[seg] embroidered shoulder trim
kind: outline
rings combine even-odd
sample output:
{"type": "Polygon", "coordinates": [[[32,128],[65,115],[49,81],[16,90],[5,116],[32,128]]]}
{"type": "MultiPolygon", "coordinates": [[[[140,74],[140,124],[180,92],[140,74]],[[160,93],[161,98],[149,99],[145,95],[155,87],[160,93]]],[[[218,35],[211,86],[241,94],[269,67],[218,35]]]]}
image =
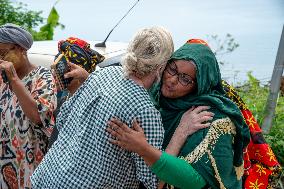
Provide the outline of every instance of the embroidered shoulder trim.
{"type": "Polygon", "coordinates": [[[188,155],[184,158],[185,157],[180,157],[190,163],[195,163],[198,161],[207,153],[210,161],[213,167],[215,173],[215,177],[219,183],[221,189],[226,189],[222,181],[217,167],[216,162],[212,154],[212,149],[213,151],[218,140],[221,135],[230,134],[234,135],[236,134],[236,130],[235,126],[231,120],[227,117],[227,118],[215,120],[216,121],[212,122],[210,127],[205,137],[201,143],[188,155]]]}
{"type": "Polygon", "coordinates": [[[232,121],[228,118],[223,118],[225,119],[219,119],[212,122],[207,134],[206,135],[202,142],[189,154],[185,157],[180,157],[190,163],[195,163],[200,160],[205,153],[209,150],[212,151],[210,150],[214,149],[216,143],[221,135],[230,134],[236,135],[236,130],[234,125],[232,121]]]}

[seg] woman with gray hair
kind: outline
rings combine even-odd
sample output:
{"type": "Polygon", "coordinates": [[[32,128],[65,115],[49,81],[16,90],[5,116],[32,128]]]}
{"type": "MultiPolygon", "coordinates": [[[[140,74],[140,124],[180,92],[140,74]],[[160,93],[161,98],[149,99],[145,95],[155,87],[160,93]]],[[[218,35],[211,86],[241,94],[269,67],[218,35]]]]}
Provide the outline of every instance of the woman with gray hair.
{"type": "Polygon", "coordinates": [[[51,73],[45,68],[36,66],[30,63],[27,56],[27,50],[32,46],[33,42],[31,34],[27,31],[19,26],[12,24],[0,25],[0,70],[1,74],[0,79],[0,141],[1,145],[0,158],[0,188],[16,188],[23,189],[31,188],[30,177],[34,170],[40,162],[47,150],[48,138],[52,130],[54,124],[52,114],[56,104],[55,88],[51,73]]]}
{"type": "Polygon", "coordinates": [[[128,77],[132,75],[136,75],[139,77],[145,76],[154,70],[157,70],[158,67],[163,68],[167,61],[168,61],[169,57],[173,51],[173,43],[167,48],[162,49],[164,45],[165,47],[169,41],[172,41],[171,36],[164,30],[158,27],[156,32],[160,35],[164,35],[166,37],[159,41],[156,35],[151,34],[152,31],[143,30],[137,33],[136,36],[129,44],[126,55],[122,58],[122,65],[124,72],[124,76],[128,77]],[[149,33],[147,37],[145,37],[145,32],[149,33]],[[151,43],[152,45],[147,46],[147,43],[151,43]]]}
{"type": "Polygon", "coordinates": [[[123,150],[111,144],[108,139],[111,136],[106,132],[107,122],[111,117],[115,116],[130,124],[134,118],[138,119],[141,125],[144,130],[150,144],[160,149],[163,141],[163,129],[160,114],[155,108],[147,92],[147,91],[158,78],[162,69],[173,52],[173,42],[170,33],[161,27],[153,27],[143,29],[137,32],[130,44],[123,61],[123,68],[119,66],[112,66],[93,72],[69,100],[66,101],[62,106],[56,121],[56,126],[59,131],[58,138],[52,146],[41,163],[37,168],[31,178],[33,188],[102,188],[133,189],[138,188],[140,182],[152,189],[157,188],[157,178],[149,169],[141,158],[135,154],[123,150]]]}

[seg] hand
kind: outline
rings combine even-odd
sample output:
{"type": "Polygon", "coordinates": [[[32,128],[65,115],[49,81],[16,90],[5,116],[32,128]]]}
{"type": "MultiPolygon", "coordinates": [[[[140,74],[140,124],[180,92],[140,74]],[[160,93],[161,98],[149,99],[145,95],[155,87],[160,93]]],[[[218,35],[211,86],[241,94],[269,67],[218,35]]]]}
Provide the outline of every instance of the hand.
{"type": "Polygon", "coordinates": [[[6,74],[9,81],[9,82],[13,82],[14,81],[19,80],[19,78],[14,67],[13,63],[7,61],[1,60],[0,61],[0,70],[6,71],[5,72],[6,74]]]}
{"type": "Polygon", "coordinates": [[[207,110],[211,107],[205,106],[200,106],[196,108],[194,108],[194,107],[185,112],[182,117],[179,124],[166,149],[166,152],[173,155],[177,156],[179,154],[180,150],[184,144],[189,135],[190,135],[199,130],[210,126],[210,123],[202,123],[213,119],[214,113],[209,112],[204,110],[207,110]]]}
{"type": "Polygon", "coordinates": [[[182,117],[179,124],[178,129],[177,127],[178,132],[179,132],[188,136],[192,134],[201,129],[203,129],[209,127],[211,123],[204,123],[213,119],[214,113],[206,111],[204,111],[210,109],[210,107],[208,106],[197,106],[199,107],[195,108],[194,107],[185,112],[182,117]]]}
{"type": "Polygon", "coordinates": [[[140,155],[142,155],[144,151],[145,148],[149,146],[144,133],[143,130],[135,119],[134,120],[132,124],[133,128],[129,128],[126,124],[115,118],[111,118],[111,120],[107,122],[109,126],[106,130],[116,139],[112,139],[109,141],[113,144],[117,145],[126,150],[130,151],[135,152],[140,155]]]}
{"type": "Polygon", "coordinates": [[[67,88],[71,94],[75,93],[75,92],[87,78],[88,78],[89,74],[86,70],[79,66],[75,64],[68,62],[68,66],[70,67],[70,71],[69,72],[64,74],[64,78],[73,78],[73,79],[70,84],[69,84],[67,88]]]}

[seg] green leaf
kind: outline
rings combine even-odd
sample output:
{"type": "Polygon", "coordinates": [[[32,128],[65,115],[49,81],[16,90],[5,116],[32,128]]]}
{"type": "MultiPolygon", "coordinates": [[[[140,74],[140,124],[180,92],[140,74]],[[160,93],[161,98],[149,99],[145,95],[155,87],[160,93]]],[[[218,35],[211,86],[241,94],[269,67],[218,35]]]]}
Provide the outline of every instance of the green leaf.
{"type": "Polygon", "coordinates": [[[49,15],[47,20],[47,24],[49,24],[53,27],[56,27],[58,24],[59,19],[59,15],[56,9],[54,8],[56,7],[52,7],[52,8],[49,15]]]}

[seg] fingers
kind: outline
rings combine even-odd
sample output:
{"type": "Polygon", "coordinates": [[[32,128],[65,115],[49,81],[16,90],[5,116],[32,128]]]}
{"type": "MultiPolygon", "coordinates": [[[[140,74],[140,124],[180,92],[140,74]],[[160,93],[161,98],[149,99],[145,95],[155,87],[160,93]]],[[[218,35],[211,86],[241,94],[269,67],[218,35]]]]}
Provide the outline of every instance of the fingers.
{"type": "Polygon", "coordinates": [[[0,61],[0,67],[1,71],[4,70],[8,79],[9,80],[13,79],[18,78],[16,71],[12,62],[4,61],[0,61]]]}
{"type": "Polygon", "coordinates": [[[77,65],[68,61],[67,62],[68,66],[70,66],[71,70],[74,69],[79,68],[77,67],[81,67],[77,65]]]}
{"type": "Polygon", "coordinates": [[[112,144],[122,147],[123,146],[121,142],[118,140],[111,139],[108,141],[112,144]]]}
{"type": "Polygon", "coordinates": [[[80,70],[82,69],[84,69],[79,66],[75,64],[68,61],[67,63],[70,68],[70,71],[65,74],[64,76],[65,78],[69,78],[71,77],[76,78],[80,76],[80,70]]]}
{"type": "Polygon", "coordinates": [[[129,133],[133,130],[130,128],[124,123],[118,119],[116,118],[111,118],[110,122],[114,125],[112,126],[116,126],[117,129],[118,127],[124,131],[125,132],[129,133]]]}
{"type": "Polygon", "coordinates": [[[210,123],[203,123],[205,124],[200,124],[197,126],[199,129],[203,129],[208,127],[212,124],[210,123]]]}
{"type": "Polygon", "coordinates": [[[108,132],[111,134],[116,137],[118,137],[118,135],[122,135],[123,133],[123,131],[120,127],[120,126],[115,123],[111,121],[108,121],[108,125],[111,126],[107,128],[107,130],[111,130],[115,132],[108,132]]]}
{"type": "Polygon", "coordinates": [[[106,131],[112,135],[114,137],[119,139],[120,134],[113,128],[108,127],[107,126],[106,131]]]}
{"type": "Polygon", "coordinates": [[[133,121],[132,125],[134,130],[138,132],[144,132],[142,128],[140,126],[137,120],[136,121],[136,117],[133,121]]]}
{"type": "Polygon", "coordinates": [[[195,108],[192,112],[199,113],[206,110],[210,109],[210,106],[199,106],[195,108]]]}
{"type": "Polygon", "coordinates": [[[79,70],[72,70],[64,74],[64,78],[77,78],[79,74],[78,71],[79,70]]]}
{"type": "Polygon", "coordinates": [[[201,112],[198,114],[200,118],[201,117],[206,116],[213,117],[215,114],[211,112],[206,111],[202,111],[204,112],[201,112]]]}
{"type": "Polygon", "coordinates": [[[3,70],[8,70],[9,66],[10,67],[14,65],[10,62],[2,60],[0,60],[0,68],[5,69],[3,70]]]}
{"type": "Polygon", "coordinates": [[[68,62],[68,64],[70,67],[71,68],[69,72],[65,73],[64,76],[65,78],[69,78],[73,77],[72,78],[80,80],[82,84],[85,81],[89,75],[89,73],[83,68],[73,63],[68,62]]]}
{"type": "Polygon", "coordinates": [[[213,117],[209,116],[204,116],[200,118],[199,119],[200,124],[201,123],[209,121],[213,119],[213,117]]]}

